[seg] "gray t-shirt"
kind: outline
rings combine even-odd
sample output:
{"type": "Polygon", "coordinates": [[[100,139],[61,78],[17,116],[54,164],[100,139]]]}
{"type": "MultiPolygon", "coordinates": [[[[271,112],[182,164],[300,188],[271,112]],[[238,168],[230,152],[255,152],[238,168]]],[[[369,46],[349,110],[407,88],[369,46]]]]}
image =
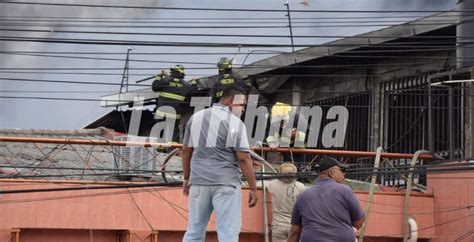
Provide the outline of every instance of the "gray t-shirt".
{"type": "Polygon", "coordinates": [[[184,137],[183,143],[193,148],[193,154],[191,160],[190,185],[226,185],[235,186],[240,184],[240,179],[239,168],[236,159],[236,151],[250,152],[246,129],[244,124],[240,119],[230,112],[228,107],[216,104],[210,108],[198,112],[193,115],[188,122],[184,137]]]}
{"type": "Polygon", "coordinates": [[[338,183],[331,179],[321,179],[315,185],[301,193],[297,200],[293,209],[291,224],[302,225],[301,242],[332,241],[347,241],[353,242],[355,239],[355,233],[352,227],[352,222],[360,219],[364,217],[364,213],[354,192],[348,186],[338,183]]]}

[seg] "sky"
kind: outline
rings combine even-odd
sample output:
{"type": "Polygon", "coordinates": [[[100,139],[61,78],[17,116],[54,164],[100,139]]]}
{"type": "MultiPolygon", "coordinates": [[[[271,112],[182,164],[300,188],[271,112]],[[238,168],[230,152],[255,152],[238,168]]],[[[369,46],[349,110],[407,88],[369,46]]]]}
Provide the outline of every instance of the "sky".
{"type": "MultiPolygon", "coordinates": [[[[66,6],[46,6],[26,4],[11,4],[0,1],[0,101],[0,128],[37,129],[79,129],[112,110],[100,107],[99,97],[119,92],[127,49],[131,48],[129,76],[129,83],[151,76],[175,64],[183,64],[187,69],[187,79],[216,74],[216,63],[222,56],[233,57],[236,66],[248,64],[271,55],[255,54],[263,48],[181,47],[47,43],[5,40],[5,37],[61,38],[87,40],[128,41],[188,42],[192,43],[275,44],[290,44],[290,38],[219,37],[213,36],[175,36],[151,35],[158,33],[268,35],[289,35],[285,12],[269,12],[174,10],[142,8],[109,8],[66,6]],[[100,82],[100,85],[40,82],[42,80],[81,82],[100,82]],[[184,28],[182,27],[210,25],[228,28],[184,28]],[[26,97],[36,97],[59,98],[56,100],[26,99],[26,97]],[[116,34],[103,34],[103,32],[121,32],[116,34]],[[250,26],[245,28],[233,28],[241,25],[250,26]],[[87,100],[62,100],[66,98],[87,100]],[[170,25],[179,27],[163,28],[170,25]],[[209,55],[202,52],[217,54],[209,55]],[[26,79],[34,81],[19,81],[26,79]]],[[[388,13],[323,13],[319,12],[301,13],[291,12],[294,35],[330,36],[335,35],[349,36],[388,27],[355,23],[355,21],[387,20],[388,13]],[[345,24],[366,25],[361,27],[326,27],[339,21],[345,24]]],[[[351,11],[370,10],[448,10],[456,7],[456,0],[300,0],[289,2],[291,10],[347,10],[351,11]]],[[[268,0],[257,1],[251,0],[228,1],[224,0],[195,0],[191,1],[177,0],[147,0],[137,1],[115,0],[91,1],[66,0],[21,1],[16,2],[82,4],[155,7],[257,9],[285,10],[284,1],[268,0]]],[[[334,40],[329,38],[295,38],[295,45],[314,45],[334,40]]],[[[399,17],[397,21],[413,19],[429,13],[396,13],[391,15],[399,17]]],[[[275,52],[290,51],[290,48],[266,48],[275,52]]],[[[150,81],[141,83],[150,85],[150,81]]]]}

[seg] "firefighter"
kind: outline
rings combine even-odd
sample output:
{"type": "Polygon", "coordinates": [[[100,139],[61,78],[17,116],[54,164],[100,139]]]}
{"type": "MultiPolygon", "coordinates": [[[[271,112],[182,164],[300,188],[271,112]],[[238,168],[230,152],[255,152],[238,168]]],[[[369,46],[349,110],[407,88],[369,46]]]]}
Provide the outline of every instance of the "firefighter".
{"type": "Polygon", "coordinates": [[[152,90],[155,92],[159,92],[159,96],[157,100],[157,107],[155,110],[155,119],[159,119],[170,118],[175,120],[175,124],[172,137],[172,142],[179,142],[180,137],[179,126],[180,120],[182,116],[186,110],[188,101],[187,98],[188,94],[192,91],[192,87],[188,82],[184,81],[185,71],[184,67],[181,65],[175,65],[170,68],[170,75],[162,78],[157,78],[152,84],[152,90]],[[175,113],[160,110],[158,109],[163,106],[169,106],[175,109],[175,113]]]}
{"type": "MultiPolygon", "coordinates": [[[[269,133],[266,139],[267,145],[273,148],[282,147],[288,147],[293,148],[295,141],[300,141],[298,142],[304,143],[306,137],[305,133],[301,131],[297,131],[296,126],[298,125],[299,113],[296,112],[291,120],[290,117],[292,111],[293,111],[291,106],[282,102],[278,102],[271,108],[270,127],[269,133]]],[[[304,161],[304,155],[293,153],[284,153],[282,156],[284,162],[300,162],[304,161]]],[[[274,161],[278,163],[281,162],[279,158],[274,161]]]]}
{"type": "Polygon", "coordinates": [[[214,86],[211,94],[212,94],[213,98],[213,102],[218,102],[222,95],[222,91],[227,87],[234,85],[239,86],[244,89],[247,93],[251,90],[252,86],[244,82],[240,76],[232,71],[233,65],[232,60],[222,56],[217,64],[219,74],[218,75],[214,83],[214,86]]]}

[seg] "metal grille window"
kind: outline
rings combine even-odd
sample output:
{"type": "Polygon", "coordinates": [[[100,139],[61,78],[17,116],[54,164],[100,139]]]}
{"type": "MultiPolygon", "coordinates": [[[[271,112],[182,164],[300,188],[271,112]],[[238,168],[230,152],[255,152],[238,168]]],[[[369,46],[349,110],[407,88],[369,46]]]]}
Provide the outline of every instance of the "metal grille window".
{"type": "MultiPolygon", "coordinates": [[[[344,142],[344,146],[340,149],[344,150],[365,151],[369,150],[370,145],[369,140],[371,133],[371,118],[372,112],[371,105],[372,95],[370,91],[347,95],[314,102],[309,104],[311,106],[320,106],[323,110],[323,115],[326,115],[330,107],[337,106],[345,106],[348,110],[349,114],[349,118],[347,126],[346,135],[344,142]]],[[[332,120],[328,120],[322,117],[321,128],[325,127],[327,123],[332,122],[332,120]]],[[[319,140],[319,147],[322,147],[319,140]]]]}
{"type": "Polygon", "coordinates": [[[450,158],[450,152],[453,153],[451,158],[461,157],[464,151],[463,143],[463,138],[464,128],[462,124],[463,108],[462,102],[463,96],[461,89],[454,87],[450,88],[431,86],[431,98],[429,94],[427,75],[409,77],[382,84],[383,96],[383,139],[384,149],[389,152],[412,153],[422,149],[427,150],[431,149],[436,154],[446,158],[450,158]],[[432,130],[430,131],[429,122],[431,122],[432,130]],[[431,110],[429,110],[429,102],[431,102],[431,110]],[[432,141],[432,147],[429,146],[432,141]]]}

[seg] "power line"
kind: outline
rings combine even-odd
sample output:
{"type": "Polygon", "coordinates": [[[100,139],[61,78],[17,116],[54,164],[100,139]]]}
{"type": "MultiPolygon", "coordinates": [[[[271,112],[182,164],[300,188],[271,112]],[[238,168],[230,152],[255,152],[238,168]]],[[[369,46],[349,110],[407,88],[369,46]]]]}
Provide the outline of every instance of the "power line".
{"type": "MultiPolygon", "coordinates": [[[[182,42],[171,42],[149,41],[116,40],[108,39],[79,39],[57,38],[47,38],[25,37],[16,37],[0,36],[0,41],[27,42],[57,43],[62,44],[70,44],[93,45],[114,45],[137,46],[158,46],[167,47],[165,46],[174,47],[218,47],[224,48],[255,47],[261,48],[282,47],[287,47],[290,45],[279,44],[281,45],[269,44],[250,44],[228,43],[204,43],[182,42]]],[[[309,45],[299,45],[297,47],[306,47],[309,45]]]]}
{"type": "Polygon", "coordinates": [[[52,188],[32,189],[10,190],[0,190],[0,194],[8,194],[29,193],[40,193],[49,192],[66,191],[89,190],[100,190],[130,188],[141,188],[146,187],[169,186],[175,186],[182,185],[182,182],[170,182],[168,183],[158,183],[136,184],[119,185],[95,186],[86,186],[76,187],[56,188],[52,188]]]}
{"type": "MultiPolygon", "coordinates": [[[[17,55],[29,56],[40,57],[45,57],[60,58],[79,59],[96,60],[117,61],[124,62],[125,60],[124,59],[114,58],[109,58],[89,57],[73,56],[55,55],[35,54],[31,54],[9,53],[2,53],[0,54],[17,55]]],[[[166,61],[154,60],[134,59],[129,59],[129,61],[137,62],[152,63],[176,63],[176,61],[166,61]]],[[[196,62],[182,61],[178,61],[179,63],[184,64],[188,64],[195,65],[199,64],[206,65],[212,65],[214,70],[216,65],[215,63],[205,62],[196,62]]],[[[185,69],[189,69],[191,68],[187,68],[185,69]]]]}
{"type": "MultiPolygon", "coordinates": [[[[120,5],[78,4],[52,3],[26,2],[6,1],[0,2],[0,3],[9,4],[31,5],[50,6],[78,7],[101,8],[114,8],[135,9],[158,10],[168,10],[191,11],[213,11],[236,12],[266,12],[283,13],[287,10],[275,9],[257,9],[253,8],[249,9],[235,8],[203,8],[181,7],[160,7],[140,6],[120,5]]],[[[454,13],[470,13],[474,11],[470,10],[462,10],[464,11],[456,10],[388,10],[291,10],[291,12],[308,13],[439,13],[443,12],[454,13]]]]}
{"type": "MultiPolygon", "coordinates": [[[[474,216],[474,214],[471,214],[464,216],[453,219],[445,222],[422,228],[415,230],[417,232],[426,230],[430,229],[444,225],[454,222],[464,219],[474,216]]],[[[397,234],[383,235],[380,236],[384,237],[390,237],[399,236],[403,236],[403,232],[402,234],[397,234]]],[[[410,234],[411,231],[409,231],[405,233],[408,234],[410,234]]]]}
{"type": "MultiPolygon", "coordinates": [[[[27,82],[35,82],[54,83],[60,83],[75,84],[94,85],[102,85],[119,86],[122,84],[118,83],[98,82],[93,82],[77,81],[73,81],[53,80],[43,80],[31,79],[11,78],[0,78],[0,80],[8,81],[27,82]]],[[[143,87],[148,87],[151,85],[141,84],[128,84],[128,86],[143,87]]]]}
{"type": "MultiPolygon", "coordinates": [[[[60,93],[95,93],[110,94],[110,91],[102,91],[80,90],[82,91],[74,90],[75,91],[67,90],[53,90],[49,91],[35,90],[0,90],[0,93],[60,93]]],[[[356,94],[360,94],[360,91],[341,91],[343,90],[334,91],[326,90],[328,91],[314,90],[302,90],[296,91],[289,89],[279,89],[270,93],[286,93],[290,92],[301,93],[308,93],[331,94],[340,94],[347,95],[356,94]]],[[[444,96],[447,94],[443,93],[436,92],[436,90],[432,90],[432,96],[436,97],[437,96],[444,96]]],[[[419,93],[417,94],[410,94],[410,96],[428,96],[428,93],[419,93]]],[[[427,89],[415,88],[410,89],[410,91],[427,91],[427,89]]],[[[141,90],[140,93],[154,93],[153,91],[141,90]]],[[[469,87],[456,87],[457,90],[469,89],[469,87]]],[[[373,91],[372,94],[381,94],[385,92],[383,92],[373,91]]],[[[264,89],[258,91],[261,93],[269,93],[264,89]]],[[[271,105],[262,105],[265,106],[271,107],[271,105]]],[[[467,97],[473,95],[463,95],[467,97]]]]}
{"type": "MultiPolygon", "coordinates": [[[[133,35],[156,36],[181,36],[204,37],[229,37],[236,38],[234,37],[245,38],[289,38],[289,35],[255,34],[232,34],[192,33],[181,33],[159,32],[136,32],[98,31],[67,30],[60,30],[27,29],[11,28],[2,28],[0,31],[21,32],[53,33],[81,34],[90,34],[113,35],[133,35]]],[[[468,37],[464,36],[459,38],[455,36],[411,36],[407,37],[393,36],[378,36],[374,37],[360,36],[353,36],[331,35],[294,35],[293,38],[331,38],[329,39],[338,38],[347,38],[356,39],[360,38],[365,39],[387,39],[391,38],[410,39],[454,39],[452,40],[461,39],[473,39],[474,37],[468,37]]]]}
{"type": "Polygon", "coordinates": [[[142,217],[145,221],[152,231],[155,231],[154,227],[152,225],[146,217],[144,213],[138,204],[133,196],[133,195],[129,189],[128,187],[127,190],[135,206],[141,215],[142,217]]]}
{"type": "MultiPolygon", "coordinates": [[[[371,63],[367,61],[367,63],[355,64],[333,64],[307,65],[309,64],[292,66],[293,65],[285,65],[257,64],[245,66],[245,65],[236,64],[237,67],[248,69],[270,68],[285,69],[318,69],[339,68],[364,69],[370,67],[397,67],[409,64],[406,62],[375,63],[371,63]]],[[[150,60],[136,59],[132,59],[129,61],[149,63],[166,63],[172,65],[178,63],[188,65],[206,65],[204,66],[200,66],[186,67],[187,70],[212,70],[216,69],[215,64],[208,62],[191,62],[178,60],[170,61],[150,60]]],[[[100,60],[124,62],[124,59],[87,57],[69,56],[47,55],[25,54],[7,54],[10,55],[16,55],[36,57],[58,58],[73,59],[100,60]]],[[[405,69],[419,69],[419,66],[425,64],[442,63],[446,63],[446,57],[442,57],[438,58],[430,58],[424,62],[417,62],[415,66],[409,66],[403,68],[405,69]],[[433,59],[438,60],[440,61],[433,61],[433,59]]],[[[9,68],[0,68],[0,71],[4,73],[28,73],[32,74],[43,73],[41,72],[27,72],[27,70],[36,70],[33,68],[9,68]],[[17,70],[13,72],[12,70],[17,70]]],[[[147,68],[132,68],[135,70],[158,70],[167,69],[170,67],[159,66],[161,67],[147,68]]],[[[70,73],[62,72],[42,72],[45,74],[77,74],[77,72],[70,73]]],[[[129,75],[156,75],[153,73],[132,73],[129,75]]],[[[81,73],[79,74],[97,74],[91,72],[81,73]]],[[[451,60],[450,63],[457,63],[457,60],[451,60]]],[[[470,60],[474,58],[467,57],[463,59],[470,60]]],[[[103,75],[107,73],[96,73],[99,75],[103,75]]],[[[110,73],[108,74],[116,75],[120,73],[110,73]]],[[[402,59],[406,60],[405,56],[398,59],[402,59]]],[[[40,70],[46,70],[44,67],[40,70]]],[[[103,69],[107,71],[111,69],[103,69]]],[[[366,75],[372,75],[371,73],[366,75]]]]}
{"type": "MultiPolygon", "coordinates": [[[[230,20],[236,21],[247,20],[287,20],[287,17],[253,17],[255,16],[241,17],[238,16],[234,17],[96,17],[74,16],[32,16],[30,15],[26,16],[0,15],[0,19],[42,19],[65,20],[71,19],[72,20],[143,20],[211,20],[215,21],[230,20]]],[[[299,20],[319,20],[362,19],[413,19],[426,18],[428,15],[391,15],[391,12],[390,15],[378,16],[369,15],[361,16],[347,16],[325,17],[292,17],[292,19],[299,20]]],[[[437,15],[436,18],[456,18],[461,15],[457,13],[451,14],[446,13],[442,15],[437,15]]],[[[470,15],[465,13],[464,15],[470,15]]]]}
{"type": "MultiPolygon", "coordinates": [[[[126,191],[120,191],[118,192],[106,192],[100,193],[86,194],[70,195],[62,196],[50,197],[40,198],[24,199],[10,200],[6,200],[0,201],[0,204],[18,203],[33,202],[48,201],[57,200],[68,199],[81,198],[88,197],[107,196],[125,194],[129,193],[126,191]]],[[[158,187],[160,188],[146,189],[139,189],[130,191],[130,192],[135,193],[146,192],[144,191],[151,190],[172,190],[181,189],[181,187],[158,187]]]]}
{"type": "MultiPolygon", "coordinates": [[[[95,24],[62,24],[59,26],[56,24],[45,24],[37,23],[33,24],[17,23],[3,23],[2,26],[7,27],[42,27],[55,28],[59,27],[78,28],[158,28],[158,29],[162,28],[166,29],[170,28],[175,29],[287,29],[287,25],[255,25],[251,24],[245,25],[136,25],[132,24],[128,25],[95,24]]],[[[389,23],[381,24],[356,24],[328,23],[312,25],[299,25],[291,26],[294,28],[328,28],[332,27],[345,28],[350,28],[361,27],[365,28],[370,27],[382,27],[405,26],[416,26],[439,25],[454,25],[454,21],[446,21],[444,22],[435,22],[431,23],[427,22],[406,22],[394,24],[389,23]]]]}
{"type": "MultiPolygon", "coordinates": [[[[59,20],[49,19],[33,19],[24,18],[20,19],[0,19],[0,22],[6,22],[7,26],[10,24],[30,22],[39,23],[56,23],[61,26],[66,23],[90,23],[113,24],[126,24],[130,25],[141,24],[203,24],[216,23],[230,25],[230,26],[238,24],[286,24],[286,21],[264,21],[260,20],[256,21],[251,20],[237,21],[222,21],[224,20],[210,21],[195,20],[193,21],[171,20],[151,21],[153,20],[141,21],[133,21],[111,20],[67,20],[63,19],[59,20]]],[[[358,24],[381,23],[392,25],[396,25],[408,23],[409,24],[435,24],[437,23],[446,24],[448,20],[442,19],[400,20],[348,20],[342,17],[340,19],[325,21],[317,20],[319,21],[294,21],[295,24],[342,24],[340,23],[349,24],[358,24]]],[[[452,20],[455,21],[459,17],[453,17],[452,20]]]]}
{"type": "MultiPolygon", "coordinates": [[[[86,19],[101,20],[217,20],[274,20],[287,20],[287,17],[257,17],[253,16],[243,17],[235,16],[237,17],[98,17],[76,16],[34,16],[30,15],[26,16],[22,15],[0,15],[0,19],[56,19],[78,19],[82,20],[86,19]]],[[[292,17],[292,19],[354,19],[375,18],[379,19],[392,18],[423,18],[428,16],[426,15],[390,15],[380,16],[367,15],[363,16],[348,16],[326,17],[292,17]]],[[[446,14],[436,16],[440,18],[447,17],[445,18],[457,17],[460,15],[456,13],[450,15],[446,14]]]]}
{"type": "MultiPolygon", "coordinates": [[[[94,31],[72,30],[55,30],[35,29],[27,28],[29,29],[19,28],[2,28],[0,31],[23,32],[53,33],[81,34],[122,35],[134,35],[167,36],[181,36],[204,37],[234,37],[250,38],[248,37],[257,38],[289,38],[289,35],[261,34],[232,34],[192,33],[181,33],[159,32],[135,32],[126,31],[128,32],[106,31],[94,31]]],[[[474,36],[464,36],[460,37],[454,36],[405,36],[407,37],[399,36],[358,36],[336,35],[294,35],[293,38],[322,38],[337,39],[341,38],[360,39],[391,39],[395,38],[400,39],[411,39],[415,40],[419,39],[428,40],[434,39],[437,40],[452,39],[454,43],[458,39],[474,39],[474,36]]]]}
{"type": "MultiPolygon", "coordinates": [[[[332,57],[330,56],[348,58],[363,58],[367,57],[374,58],[385,58],[387,55],[381,56],[363,56],[353,55],[356,54],[383,53],[389,52],[404,53],[421,52],[419,51],[428,52],[451,51],[456,49],[456,47],[452,47],[434,48],[412,49],[388,50],[351,50],[343,53],[335,54],[330,54],[326,51],[317,52],[311,51],[300,52],[298,51],[294,53],[291,52],[281,51],[264,50],[257,52],[253,52],[252,55],[268,55],[283,54],[306,55],[320,57],[332,57]]],[[[124,52],[76,52],[54,51],[0,51],[0,53],[12,53],[35,54],[62,54],[85,55],[124,55],[124,52]]],[[[248,53],[220,52],[145,52],[134,52],[134,55],[248,55],[248,53]]],[[[331,47],[331,43],[327,43],[326,47],[331,47]]],[[[421,58],[416,56],[410,56],[410,58],[421,58]]],[[[391,56],[394,57],[407,57],[405,56],[391,56]]],[[[313,46],[318,48],[318,45],[313,46]]],[[[364,47],[362,44],[360,47],[364,47]]],[[[446,56],[441,57],[445,58],[446,56]]]]}
{"type": "MultiPolygon", "coordinates": [[[[186,47],[206,47],[237,48],[286,48],[291,47],[291,45],[285,44],[273,44],[251,43],[243,43],[193,42],[174,42],[152,41],[117,40],[113,39],[89,39],[67,38],[53,38],[31,37],[20,37],[0,36],[0,40],[6,41],[23,42],[38,42],[49,43],[72,44],[104,45],[118,45],[137,46],[186,47]]],[[[311,44],[295,44],[294,47],[337,47],[380,48],[417,48],[417,50],[424,48],[445,48],[456,43],[452,41],[437,41],[436,43],[428,42],[424,43],[420,42],[405,42],[391,42],[372,44],[368,43],[364,45],[359,43],[342,43],[338,44],[332,43],[309,45],[311,44]]],[[[463,44],[468,45],[474,41],[463,41],[463,44]]],[[[466,46],[465,48],[473,48],[470,46],[466,46]]]]}
{"type": "MultiPolygon", "coordinates": [[[[98,190],[109,189],[132,188],[150,187],[159,186],[174,186],[181,185],[183,182],[170,182],[166,183],[157,183],[137,184],[119,185],[97,186],[68,187],[64,188],[25,189],[15,190],[4,190],[0,191],[0,194],[37,193],[50,192],[66,191],[79,190],[98,190]]],[[[301,172],[297,174],[283,175],[274,173],[273,175],[267,176],[257,175],[256,178],[258,180],[269,180],[287,177],[294,178],[314,178],[318,175],[314,172],[305,172],[302,175],[301,172]]],[[[451,173],[453,170],[460,171],[460,169],[445,169],[441,172],[446,173],[451,173]]],[[[396,174],[402,174],[407,173],[410,171],[397,171],[396,174]]],[[[473,171],[474,168],[466,168],[462,170],[463,171],[473,171]]],[[[433,170],[427,170],[424,172],[428,173],[428,171],[432,174],[433,170]]],[[[376,172],[380,174],[384,174],[387,172],[376,172]]],[[[413,173],[417,174],[416,169],[413,173]]],[[[370,174],[376,174],[375,172],[370,174]]]]}
{"type": "MultiPolygon", "coordinates": [[[[409,173],[418,174],[432,174],[460,172],[470,172],[474,171],[474,167],[470,164],[462,163],[464,164],[455,164],[439,166],[433,165],[426,165],[416,166],[413,170],[406,167],[384,168],[380,168],[376,171],[373,171],[373,168],[350,168],[345,171],[346,175],[371,175],[375,174],[380,175],[391,175],[389,174],[401,175],[409,173]],[[369,169],[371,171],[362,171],[369,169]]],[[[266,172],[256,172],[258,180],[267,180],[281,178],[315,178],[319,175],[314,170],[309,172],[298,172],[294,174],[287,174],[289,175],[266,172]]],[[[127,171],[132,173],[136,172],[145,173],[171,173],[182,172],[182,170],[154,171],[146,170],[124,170],[116,169],[115,173],[106,173],[84,174],[90,176],[115,175],[120,171],[125,172],[127,171]]],[[[41,167],[37,166],[32,168],[40,170],[46,169],[49,170],[69,170],[90,171],[94,172],[96,171],[113,170],[115,169],[97,168],[91,168],[85,169],[69,167],[41,167]]],[[[24,178],[53,177],[66,176],[62,173],[60,174],[32,175],[14,175],[8,176],[15,178],[24,178]]],[[[27,169],[28,166],[12,166],[1,166],[4,167],[11,167],[27,169]]],[[[82,174],[67,174],[67,176],[78,176],[82,174]]]]}

